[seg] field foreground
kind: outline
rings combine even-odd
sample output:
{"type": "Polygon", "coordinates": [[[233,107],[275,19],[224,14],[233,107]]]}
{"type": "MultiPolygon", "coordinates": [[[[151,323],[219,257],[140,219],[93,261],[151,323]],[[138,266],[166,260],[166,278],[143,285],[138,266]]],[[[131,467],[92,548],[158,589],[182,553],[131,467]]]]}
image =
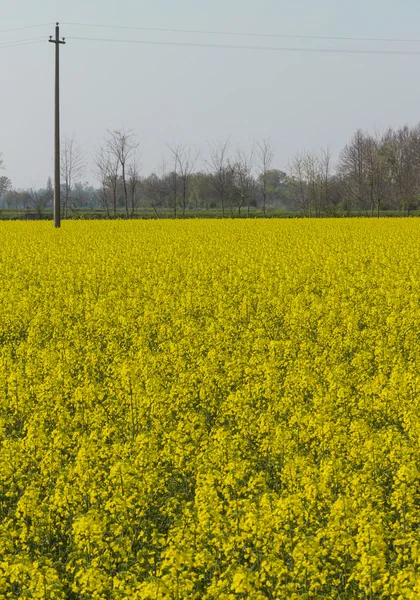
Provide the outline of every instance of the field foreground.
{"type": "Polygon", "coordinates": [[[407,219],[376,220],[312,221],[67,222],[56,232],[50,223],[0,223],[0,598],[194,600],[275,599],[418,599],[420,595],[420,221],[407,219]]]}

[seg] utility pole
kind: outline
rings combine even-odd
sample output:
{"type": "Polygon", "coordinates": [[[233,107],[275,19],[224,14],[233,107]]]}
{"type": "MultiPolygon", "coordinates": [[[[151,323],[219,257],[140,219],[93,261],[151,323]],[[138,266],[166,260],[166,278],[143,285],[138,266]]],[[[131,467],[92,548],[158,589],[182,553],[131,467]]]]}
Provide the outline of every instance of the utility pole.
{"type": "Polygon", "coordinates": [[[54,227],[59,228],[61,224],[61,219],[60,212],[61,208],[60,191],[60,98],[59,77],[60,73],[59,60],[59,52],[60,44],[65,44],[65,39],[60,40],[59,35],[59,23],[56,23],[55,34],[55,40],[51,35],[49,41],[49,42],[54,43],[56,47],[55,52],[55,131],[54,154],[55,167],[54,184],[54,227]]]}

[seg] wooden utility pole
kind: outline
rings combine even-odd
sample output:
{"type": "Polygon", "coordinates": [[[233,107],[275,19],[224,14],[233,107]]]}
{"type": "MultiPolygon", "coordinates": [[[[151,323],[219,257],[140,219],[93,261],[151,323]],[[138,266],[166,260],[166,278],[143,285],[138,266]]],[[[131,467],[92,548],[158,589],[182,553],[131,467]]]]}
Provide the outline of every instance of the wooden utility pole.
{"type": "Polygon", "coordinates": [[[51,35],[49,41],[49,42],[54,43],[56,47],[55,52],[55,132],[54,155],[55,166],[54,183],[54,227],[59,228],[61,224],[61,218],[60,213],[61,209],[60,188],[60,98],[59,77],[60,73],[59,58],[59,52],[60,44],[65,44],[65,39],[60,40],[59,35],[59,23],[56,23],[55,34],[55,40],[51,35]]]}

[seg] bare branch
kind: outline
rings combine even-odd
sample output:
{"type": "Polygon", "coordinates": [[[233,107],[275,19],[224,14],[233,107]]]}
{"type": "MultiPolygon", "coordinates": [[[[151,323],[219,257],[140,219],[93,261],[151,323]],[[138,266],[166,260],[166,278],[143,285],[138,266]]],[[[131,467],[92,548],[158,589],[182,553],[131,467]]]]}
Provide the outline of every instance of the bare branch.
{"type": "Polygon", "coordinates": [[[266,138],[256,144],[256,150],[257,164],[259,171],[259,179],[260,187],[263,198],[263,208],[264,216],[266,216],[267,203],[271,192],[269,184],[269,176],[273,166],[274,154],[275,148],[274,144],[270,138],[266,138]]]}
{"type": "Polygon", "coordinates": [[[106,147],[109,153],[116,161],[119,166],[121,166],[123,187],[125,203],[126,217],[129,218],[129,209],[128,192],[126,172],[129,159],[131,158],[138,148],[138,144],[135,140],[135,135],[132,130],[125,131],[124,129],[116,129],[114,130],[108,130],[108,137],[106,141],[106,147]]]}
{"type": "Polygon", "coordinates": [[[61,144],[61,178],[63,183],[62,206],[64,214],[67,217],[70,199],[74,186],[74,184],[81,180],[86,171],[87,165],[87,161],[86,154],[79,145],[76,144],[74,137],[65,136],[61,144]]]}

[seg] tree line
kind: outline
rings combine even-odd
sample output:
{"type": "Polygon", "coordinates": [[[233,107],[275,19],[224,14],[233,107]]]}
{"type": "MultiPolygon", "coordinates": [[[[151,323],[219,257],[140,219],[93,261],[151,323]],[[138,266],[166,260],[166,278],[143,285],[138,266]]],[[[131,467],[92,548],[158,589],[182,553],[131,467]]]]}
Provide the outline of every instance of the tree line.
{"type": "MultiPolygon", "coordinates": [[[[171,216],[175,218],[185,217],[190,211],[216,211],[221,217],[270,216],[275,208],[285,210],[307,217],[362,214],[368,216],[378,216],[385,211],[394,211],[408,216],[420,208],[420,125],[390,128],[383,133],[371,133],[358,130],[342,150],[334,165],[329,149],[299,153],[291,159],[285,172],[274,165],[275,147],[271,138],[256,142],[249,150],[234,146],[230,139],[210,143],[205,157],[183,143],[167,144],[165,156],[159,168],[146,176],[142,171],[139,144],[134,131],[121,129],[109,130],[91,158],[91,173],[98,185],[93,186],[85,182],[88,173],[88,156],[73,138],[64,137],[61,148],[62,210],[64,217],[70,217],[84,210],[96,210],[108,218],[131,218],[142,215],[146,211],[157,218],[171,216]]],[[[7,175],[0,176],[0,205],[3,210],[30,212],[41,217],[51,210],[53,198],[51,177],[43,189],[16,190],[7,175]]],[[[4,161],[0,153],[0,169],[4,169],[4,161]]]]}

